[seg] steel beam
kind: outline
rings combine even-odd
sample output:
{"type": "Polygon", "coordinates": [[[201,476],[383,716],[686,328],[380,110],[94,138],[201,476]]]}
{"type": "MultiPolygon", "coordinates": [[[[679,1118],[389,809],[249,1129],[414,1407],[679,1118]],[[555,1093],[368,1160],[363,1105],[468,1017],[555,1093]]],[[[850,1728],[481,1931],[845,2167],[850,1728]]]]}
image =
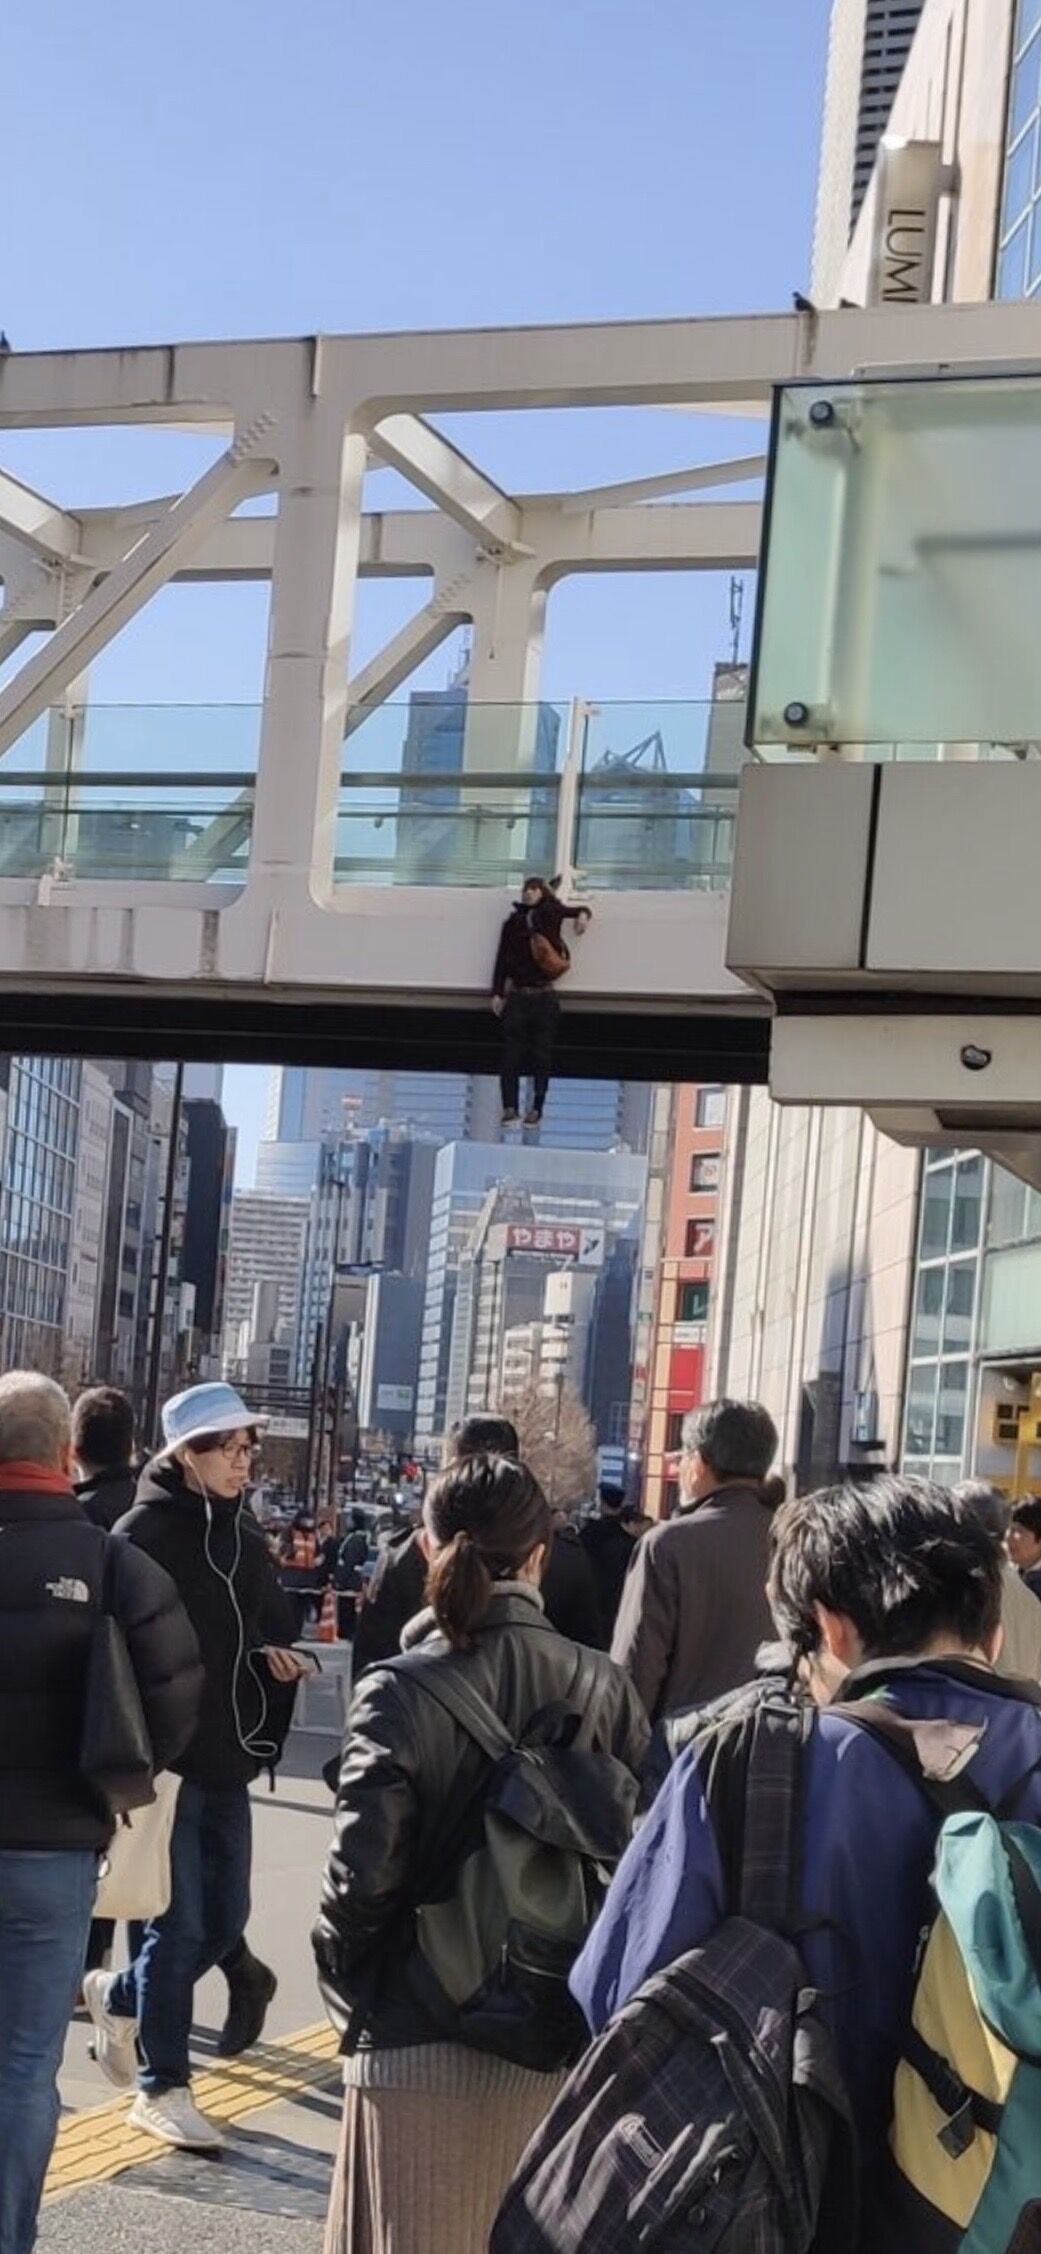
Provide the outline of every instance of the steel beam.
{"type": "Polygon", "coordinates": [[[370,433],[371,448],[389,465],[395,468],[448,515],[464,527],[481,547],[494,554],[508,555],[521,553],[521,519],[519,506],[466,457],[418,416],[398,413],[374,424],[370,433]]]}
{"type": "Polygon", "coordinates": [[[450,588],[437,595],[408,621],[402,628],[350,682],[348,690],[348,711],[345,734],[351,734],[374,708],[386,701],[394,692],[471,614],[462,599],[460,588],[450,588]]]}
{"type": "Polygon", "coordinates": [[[826,310],[815,316],[775,314],[571,326],[209,343],[80,352],[10,354],[0,362],[0,428],[105,423],[230,426],[264,400],[280,413],[292,402],[341,402],[366,431],[393,415],[524,407],[619,405],[765,406],[774,384],[800,377],[824,381],[853,373],[946,372],[1041,366],[1041,306],[1034,300],[968,305],[826,310]]]}
{"type": "Polygon", "coordinates": [[[266,432],[257,426],[237,438],[232,446],[54,631],[45,648],[28,661],[0,694],[0,757],[171,576],[178,563],[202,543],[213,524],[229,513],[243,498],[268,482],[269,473],[257,455],[266,432]]]}
{"type": "Polygon", "coordinates": [[[737,458],[602,487],[566,493],[560,497],[561,513],[568,515],[593,509],[610,508],[663,499],[693,491],[705,490],[754,481],[763,477],[767,468],[767,456],[761,455],[737,458]]]}
{"type": "Polygon", "coordinates": [[[0,469],[0,528],[23,544],[35,554],[49,561],[64,563],[82,560],[83,532],[80,520],[0,469]]]}

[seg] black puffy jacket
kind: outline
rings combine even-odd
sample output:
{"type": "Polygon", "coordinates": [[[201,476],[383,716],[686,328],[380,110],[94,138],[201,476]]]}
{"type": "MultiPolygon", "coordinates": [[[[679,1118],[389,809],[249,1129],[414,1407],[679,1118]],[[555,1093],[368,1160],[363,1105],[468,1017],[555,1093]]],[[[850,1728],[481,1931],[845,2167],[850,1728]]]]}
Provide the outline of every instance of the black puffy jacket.
{"type": "MultiPolygon", "coordinates": [[[[422,2002],[409,1911],[444,1895],[446,1873],[438,1860],[441,1844],[477,1797],[488,1762],[457,1722],[420,1687],[412,1688],[400,1664],[393,1672],[375,1666],[359,1685],[350,1708],[340,1774],[333,1843],[326,1866],[314,1942],[320,1977],[337,2019],[352,2015],[344,2048],[392,2048],[444,2039],[422,2002]]],[[[407,1641],[424,1665],[435,1652],[446,1669],[467,1679],[519,1740],[541,1710],[567,1699],[575,1679],[579,1652],[548,1623],[536,1592],[513,1584],[495,1595],[470,1651],[453,1652],[426,1613],[412,1623],[407,1641]]],[[[576,1742],[611,1752],[639,1777],[650,1734],[646,1716],[628,1677],[604,1655],[596,1654],[597,1685],[576,1742]]]]}
{"type": "MultiPolygon", "coordinates": [[[[100,1601],[105,1553],[111,1538],[89,1521],[72,1491],[42,1488],[0,1491],[0,1848],[28,1850],[103,1848],[110,1833],[80,1775],[79,1754],[88,1653],[100,1601]]],[[[125,1635],[152,1743],[156,1770],[172,1765],[194,1730],[203,1682],[197,1641],[171,1580],[152,1560],[116,1540],[112,1606],[125,1635]]]]}
{"type": "Polygon", "coordinates": [[[263,1533],[249,1508],[214,1501],[209,1518],[203,1497],[188,1487],[177,1464],[155,1461],[142,1471],[135,1504],[117,1530],[166,1569],[178,1590],[202,1648],[205,1676],[197,1730],[174,1766],[180,1774],[204,1788],[223,1790],[249,1781],[279,1755],[292,1712],[292,1693],[274,1683],[259,1648],[265,1644],[288,1646],[295,1640],[294,1610],[282,1590],[263,1533]]]}
{"type": "Polygon", "coordinates": [[[98,1470],[76,1484],[76,1495],[92,1523],[110,1532],[131,1507],[135,1499],[138,1474],[129,1466],[98,1470]]]}

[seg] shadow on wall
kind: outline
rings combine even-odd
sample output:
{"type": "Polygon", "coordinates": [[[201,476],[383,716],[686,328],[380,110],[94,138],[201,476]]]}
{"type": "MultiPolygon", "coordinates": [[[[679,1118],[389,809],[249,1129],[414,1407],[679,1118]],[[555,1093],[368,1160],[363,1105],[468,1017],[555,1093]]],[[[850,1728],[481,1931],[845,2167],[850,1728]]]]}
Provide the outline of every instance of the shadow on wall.
{"type": "Polygon", "coordinates": [[[834,1263],[828,1274],[823,1298],[819,1337],[815,1349],[808,1336],[802,1381],[795,1466],[796,1493],[806,1493],[846,1478],[867,1482],[888,1464],[886,1441],[877,1430],[878,1416],[870,1277],[865,1271],[834,1263]],[[816,1375],[807,1374],[816,1362],[816,1375]]]}

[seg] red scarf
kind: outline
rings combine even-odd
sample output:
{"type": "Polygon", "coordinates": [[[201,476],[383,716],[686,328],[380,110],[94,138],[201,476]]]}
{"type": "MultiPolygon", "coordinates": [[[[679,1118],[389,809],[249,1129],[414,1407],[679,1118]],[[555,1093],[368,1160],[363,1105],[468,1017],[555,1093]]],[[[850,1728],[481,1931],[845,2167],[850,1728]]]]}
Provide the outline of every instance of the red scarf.
{"type": "Polygon", "coordinates": [[[29,1461],[14,1461],[0,1463],[0,1491],[35,1491],[72,1496],[73,1489],[67,1476],[56,1468],[29,1461]]]}

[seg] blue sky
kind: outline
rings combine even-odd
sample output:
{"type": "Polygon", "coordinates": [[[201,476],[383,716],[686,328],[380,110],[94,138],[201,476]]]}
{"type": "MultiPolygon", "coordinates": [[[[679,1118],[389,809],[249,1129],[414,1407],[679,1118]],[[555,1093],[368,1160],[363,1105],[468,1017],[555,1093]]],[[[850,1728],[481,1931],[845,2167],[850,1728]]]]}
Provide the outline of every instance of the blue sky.
{"type": "MultiPolygon", "coordinates": [[[[437,0],[297,0],[193,0],[136,9],[115,0],[48,0],[47,6],[6,10],[0,30],[9,222],[0,269],[0,321],[18,350],[221,336],[643,317],[783,308],[807,278],[829,0],[437,0]]],[[[726,588],[669,575],[571,580],[550,603],[545,688],[551,697],[656,698],[705,695],[711,659],[725,644],[726,588]]],[[[260,690],[267,602],[262,589],[170,589],[96,665],[91,693],[113,701],[252,701],[260,690]]],[[[494,473],[521,486],[597,482],[682,465],[714,443],[682,416],[501,417],[473,443],[494,473]]],[[[190,438],[80,432],[0,436],[0,461],[72,502],[132,497],[194,474],[199,442],[190,438]]],[[[361,591],[355,658],[360,663],[418,602],[422,590],[369,583],[361,591]]],[[[258,1113],[254,1075],[229,1074],[229,1102],[251,1146],[258,1113]]]]}

